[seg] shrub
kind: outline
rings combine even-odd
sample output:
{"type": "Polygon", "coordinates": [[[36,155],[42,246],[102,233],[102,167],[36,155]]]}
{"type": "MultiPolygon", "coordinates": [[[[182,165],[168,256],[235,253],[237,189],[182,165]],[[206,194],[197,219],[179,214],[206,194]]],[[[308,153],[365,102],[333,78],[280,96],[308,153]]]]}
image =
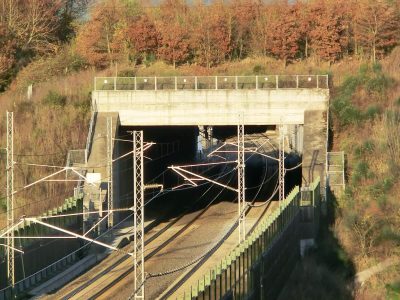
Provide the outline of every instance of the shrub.
{"type": "Polygon", "coordinates": [[[369,94],[376,93],[380,95],[383,95],[389,87],[393,84],[393,80],[387,77],[382,74],[380,74],[375,77],[368,80],[365,85],[366,90],[367,90],[369,94]]]}
{"type": "Polygon", "coordinates": [[[49,91],[48,93],[42,101],[43,104],[45,105],[57,107],[63,107],[66,105],[66,101],[67,97],[64,95],[62,95],[57,92],[53,91],[49,91]]]}
{"type": "Polygon", "coordinates": [[[253,69],[253,74],[259,75],[261,74],[265,74],[265,70],[264,66],[258,64],[254,66],[253,69]]]}
{"type": "Polygon", "coordinates": [[[352,178],[354,183],[357,183],[361,181],[361,179],[366,179],[370,178],[374,176],[373,172],[371,171],[367,162],[363,161],[360,161],[356,163],[353,171],[352,178]]]}
{"type": "Polygon", "coordinates": [[[377,197],[377,201],[380,209],[385,209],[387,204],[387,196],[385,195],[381,195],[377,197]]]}
{"type": "Polygon", "coordinates": [[[371,194],[375,197],[378,197],[387,194],[392,187],[393,185],[393,180],[390,178],[385,178],[385,179],[376,183],[372,185],[371,185],[369,189],[371,194]]]}
{"type": "Polygon", "coordinates": [[[124,69],[126,70],[122,70],[118,72],[118,76],[121,77],[135,77],[136,75],[136,73],[134,69],[124,69]]]}
{"type": "Polygon", "coordinates": [[[350,103],[350,100],[345,98],[338,98],[333,101],[332,106],[333,111],[337,116],[341,126],[346,126],[352,124],[357,124],[362,119],[362,115],[360,111],[350,103]]]}
{"type": "Polygon", "coordinates": [[[382,65],[379,63],[375,63],[372,65],[372,69],[374,73],[378,73],[377,74],[382,72],[382,65]]]}
{"type": "Polygon", "coordinates": [[[354,154],[358,159],[362,158],[366,153],[370,153],[369,154],[373,152],[375,148],[375,146],[374,142],[370,140],[366,140],[362,145],[355,148],[354,150],[354,154]]]}
{"type": "Polygon", "coordinates": [[[387,293],[387,298],[385,299],[393,300],[400,299],[400,281],[390,284],[388,284],[386,285],[387,293]]]}
{"type": "Polygon", "coordinates": [[[374,104],[369,106],[368,106],[367,110],[364,113],[364,118],[367,119],[373,119],[378,115],[381,113],[381,109],[379,105],[374,104]]]}
{"type": "Polygon", "coordinates": [[[7,210],[7,206],[6,201],[7,201],[5,197],[1,197],[3,198],[0,198],[0,210],[5,211],[7,210]]]}

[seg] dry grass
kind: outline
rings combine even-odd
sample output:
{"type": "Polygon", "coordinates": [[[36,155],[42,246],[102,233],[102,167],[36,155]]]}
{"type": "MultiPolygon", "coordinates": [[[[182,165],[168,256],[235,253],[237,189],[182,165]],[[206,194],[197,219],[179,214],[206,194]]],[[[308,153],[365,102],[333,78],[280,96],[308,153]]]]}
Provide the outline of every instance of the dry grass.
{"type": "MultiPolygon", "coordinates": [[[[14,111],[14,151],[17,164],[15,168],[15,190],[19,190],[23,186],[53,172],[54,169],[27,166],[28,163],[35,163],[64,166],[68,150],[73,149],[81,149],[85,147],[87,133],[90,114],[90,92],[92,88],[93,78],[96,74],[94,70],[87,70],[65,76],[55,76],[47,81],[35,84],[33,90],[33,96],[31,100],[26,100],[25,86],[29,83],[30,79],[25,77],[26,71],[20,74],[11,88],[0,96],[1,109],[0,122],[1,145],[5,145],[5,110],[14,111]],[[66,98],[65,106],[60,107],[43,103],[43,99],[48,95],[51,90],[66,98]]],[[[42,183],[24,192],[17,193],[15,197],[15,217],[17,218],[22,215],[36,215],[58,206],[64,202],[65,198],[72,196],[72,184],[66,185],[62,183],[42,183]]],[[[0,195],[5,196],[5,176],[1,176],[1,186],[0,195]]],[[[4,212],[0,216],[0,227],[4,226],[6,222],[4,212]]],[[[0,163],[0,168],[4,171],[5,157],[3,154],[0,163]]],[[[4,197],[2,203],[4,209],[4,197]]]]}

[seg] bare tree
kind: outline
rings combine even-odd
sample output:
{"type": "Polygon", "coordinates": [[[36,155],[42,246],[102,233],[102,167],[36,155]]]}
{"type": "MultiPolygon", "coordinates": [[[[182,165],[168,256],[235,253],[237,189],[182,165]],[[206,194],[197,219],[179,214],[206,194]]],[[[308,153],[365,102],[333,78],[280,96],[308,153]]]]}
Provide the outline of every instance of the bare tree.
{"type": "Polygon", "coordinates": [[[365,47],[370,50],[372,62],[376,62],[377,55],[382,54],[392,47],[397,45],[400,31],[400,25],[398,9],[397,3],[391,4],[383,0],[366,0],[368,1],[361,2],[357,19],[356,35],[361,43],[365,47]]]}

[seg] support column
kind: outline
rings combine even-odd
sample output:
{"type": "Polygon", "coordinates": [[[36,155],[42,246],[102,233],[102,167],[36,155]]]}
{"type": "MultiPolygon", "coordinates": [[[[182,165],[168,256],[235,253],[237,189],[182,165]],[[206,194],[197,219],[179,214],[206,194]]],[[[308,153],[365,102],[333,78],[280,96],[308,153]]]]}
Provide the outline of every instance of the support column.
{"type": "MultiPolygon", "coordinates": [[[[108,117],[107,120],[107,164],[108,186],[107,205],[107,209],[109,213],[113,208],[113,142],[112,117],[108,117]]],[[[109,215],[108,220],[108,226],[110,229],[113,225],[113,214],[112,211],[109,215]]]]}
{"type": "Polygon", "coordinates": [[[285,148],[285,141],[284,126],[281,124],[279,127],[279,202],[281,206],[282,202],[285,198],[285,169],[284,164],[285,156],[284,158],[285,148]]]}
{"type": "Polygon", "coordinates": [[[245,226],[245,212],[244,210],[246,205],[245,196],[245,174],[244,170],[245,166],[244,155],[244,130],[243,117],[241,114],[239,117],[239,123],[237,128],[238,140],[238,163],[237,167],[238,173],[238,205],[239,223],[238,227],[239,235],[239,243],[245,240],[246,233],[245,226]]]}
{"type": "Polygon", "coordinates": [[[134,185],[134,227],[135,231],[134,246],[134,277],[135,275],[134,288],[135,292],[134,299],[145,299],[145,295],[144,282],[145,278],[144,267],[144,198],[144,176],[143,153],[143,131],[133,131],[133,167],[134,175],[133,173],[134,185]]]}
{"type": "MultiPolygon", "coordinates": [[[[12,227],[14,223],[14,191],[13,187],[14,177],[14,170],[13,147],[13,112],[7,112],[7,146],[6,150],[7,154],[6,170],[7,184],[7,224],[8,228],[12,227]]],[[[14,239],[14,230],[10,230],[7,234],[7,279],[10,286],[14,287],[15,283],[15,274],[14,239]]]]}

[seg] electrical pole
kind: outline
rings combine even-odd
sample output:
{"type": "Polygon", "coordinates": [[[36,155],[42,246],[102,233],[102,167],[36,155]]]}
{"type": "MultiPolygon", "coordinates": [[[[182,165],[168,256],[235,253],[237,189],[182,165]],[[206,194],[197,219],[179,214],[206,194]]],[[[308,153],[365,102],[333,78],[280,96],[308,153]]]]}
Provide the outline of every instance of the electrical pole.
{"type": "Polygon", "coordinates": [[[144,267],[144,198],[144,175],[143,152],[144,151],[143,144],[143,131],[133,131],[133,167],[134,175],[133,173],[134,185],[133,184],[134,192],[134,227],[135,231],[134,246],[134,274],[135,278],[134,287],[135,292],[134,299],[145,299],[145,293],[144,282],[145,278],[144,267]]]}
{"type": "Polygon", "coordinates": [[[245,166],[244,155],[245,151],[244,146],[244,126],[243,117],[241,114],[239,117],[239,123],[237,127],[238,143],[237,153],[238,155],[237,167],[238,173],[238,205],[239,223],[238,227],[239,235],[239,244],[245,240],[246,233],[245,224],[245,212],[244,210],[246,205],[245,196],[245,174],[244,170],[245,166]]]}
{"type": "Polygon", "coordinates": [[[284,129],[282,123],[279,127],[279,203],[281,207],[282,202],[285,198],[285,180],[284,182],[285,174],[285,169],[284,164],[285,156],[284,158],[285,148],[284,150],[285,142],[284,129]]]}
{"type": "MultiPolygon", "coordinates": [[[[14,178],[14,169],[13,146],[13,112],[7,112],[7,146],[6,150],[7,158],[6,172],[7,182],[7,225],[10,229],[14,224],[14,190],[13,186],[14,178]]],[[[15,283],[15,277],[14,268],[15,264],[14,253],[14,230],[10,230],[7,234],[7,258],[8,262],[7,267],[7,274],[8,284],[14,287],[15,283]]]]}
{"type": "Polygon", "coordinates": [[[109,214],[108,221],[108,228],[111,228],[113,225],[113,214],[111,211],[113,210],[113,138],[112,131],[113,133],[112,127],[113,129],[112,122],[112,118],[108,116],[107,121],[107,165],[108,185],[107,206],[107,211],[112,213],[109,214]]]}

